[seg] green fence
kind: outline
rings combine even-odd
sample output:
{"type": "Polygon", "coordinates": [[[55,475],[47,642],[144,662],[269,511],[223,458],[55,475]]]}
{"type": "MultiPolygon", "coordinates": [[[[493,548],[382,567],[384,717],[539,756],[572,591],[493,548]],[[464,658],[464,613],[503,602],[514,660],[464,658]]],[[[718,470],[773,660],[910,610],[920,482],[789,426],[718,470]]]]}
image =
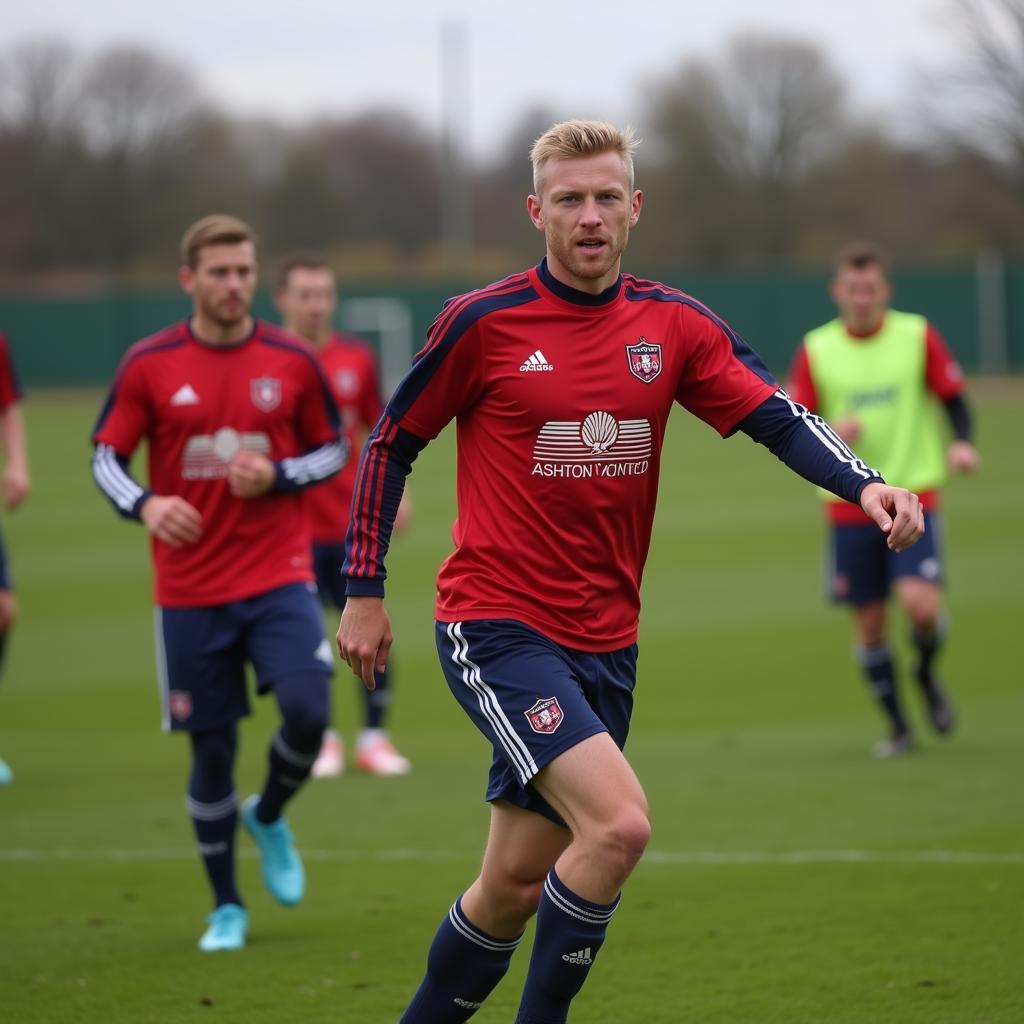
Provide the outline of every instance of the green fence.
{"type": "MultiPolygon", "coordinates": [[[[93,386],[108,382],[121,355],[131,343],[188,314],[189,304],[184,294],[169,292],[113,292],[88,295],[0,295],[0,328],[7,334],[22,381],[27,386],[93,386]]],[[[895,275],[895,307],[925,314],[942,331],[968,372],[1024,371],[1024,266],[982,266],[978,268],[908,271],[895,275]]],[[[732,324],[764,358],[776,375],[784,376],[794,348],[806,330],[833,316],[821,274],[787,272],[691,273],[670,270],[648,274],[699,298],[732,324]]],[[[462,281],[416,285],[360,284],[345,290],[341,308],[342,325],[349,310],[362,314],[350,326],[390,352],[391,365],[385,367],[391,384],[422,340],[427,327],[446,297],[486,282],[462,281]]],[[[268,294],[258,296],[256,315],[274,318],[268,294]]]]}

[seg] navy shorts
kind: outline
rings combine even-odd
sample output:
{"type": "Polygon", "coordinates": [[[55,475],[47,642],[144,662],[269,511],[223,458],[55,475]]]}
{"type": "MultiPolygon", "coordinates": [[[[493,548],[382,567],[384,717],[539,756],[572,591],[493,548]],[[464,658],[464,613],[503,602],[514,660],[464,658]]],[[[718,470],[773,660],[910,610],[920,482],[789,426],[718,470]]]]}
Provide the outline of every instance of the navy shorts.
{"type": "Polygon", "coordinates": [[[453,694],[494,749],[486,796],[487,801],[503,800],[545,816],[561,825],[564,821],[530,784],[532,778],[558,755],[595,734],[607,731],[620,749],[624,747],[629,729],[636,675],[637,645],[606,653],[584,652],[561,646],[520,621],[500,619],[436,624],[436,640],[442,668],[453,694]]]}
{"type": "Polygon", "coordinates": [[[899,553],[887,548],[886,535],[874,525],[832,525],[831,530],[829,577],[828,584],[832,601],[857,605],[887,599],[893,581],[901,577],[915,577],[939,584],[943,582],[941,555],[941,518],[937,513],[924,512],[926,533],[915,544],[899,553]]]}
{"type": "Polygon", "coordinates": [[[345,555],[345,543],[335,544],[314,543],[312,551],[313,569],[321,602],[325,605],[331,604],[339,610],[344,608],[346,595],[345,590],[345,581],[341,574],[345,555]]]}
{"type": "Polygon", "coordinates": [[[321,673],[327,678],[333,671],[333,653],[324,633],[322,613],[312,585],[295,582],[249,598],[221,605],[189,608],[156,608],[157,665],[162,707],[163,729],[196,732],[222,727],[250,714],[245,674],[246,662],[254,666],[259,694],[266,693],[279,680],[292,675],[321,673]]]}
{"type": "Polygon", "coordinates": [[[8,563],[5,545],[2,536],[0,536],[0,590],[5,591],[13,591],[13,582],[8,563]]]}

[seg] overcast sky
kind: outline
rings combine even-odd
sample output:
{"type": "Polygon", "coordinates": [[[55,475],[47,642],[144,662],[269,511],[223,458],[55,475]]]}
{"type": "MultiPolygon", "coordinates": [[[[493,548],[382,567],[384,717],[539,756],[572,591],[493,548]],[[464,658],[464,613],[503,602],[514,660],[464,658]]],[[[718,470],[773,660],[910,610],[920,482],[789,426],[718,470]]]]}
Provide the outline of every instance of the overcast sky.
{"type": "Polygon", "coordinates": [[[848,81],[857,107],[907,115],[915,73],[941,68],[954,52],[955,34],[949,26],[950,0],[867,0],[835,5],[824,0],[710,0],[623,0],[615,4],[599,0],[574,5],[533,0],[497,4],[486,0],[399,0],[354,4],[339,0],[291,0],[285,4],[235,0],[184,0],[128,4],[120,0],[50,0],[41,4],[7,1],[2,18],[5,43],[41,35],[60,36],[87,52],[113,43],[138,42],[191,65],[214,100],[233,112],[303,118],[325,113],[344,114],[373,104],[390,103],[419,114],[435,129],[442,121],[441,25],[448,20],[463,23],[468,41],[465,78],[469,86],[462,113],[466,126],[465,140],[480,155],[503,137],[511,121],[527,106],[541,100],[561,114],[637,122],[645,83],[675,68],[688,55],[713,55],[734,33],[752,29],[819,42],[848,81]]]}

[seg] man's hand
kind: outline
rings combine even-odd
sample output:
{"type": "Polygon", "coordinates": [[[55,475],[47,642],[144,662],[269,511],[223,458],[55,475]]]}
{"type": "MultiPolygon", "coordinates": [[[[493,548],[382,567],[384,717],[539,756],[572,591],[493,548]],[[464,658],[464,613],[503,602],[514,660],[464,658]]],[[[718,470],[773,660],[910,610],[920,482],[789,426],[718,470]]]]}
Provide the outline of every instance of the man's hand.
{"type": "Polygon", "coordinates": [[[341,659],[347,663],[370,691],[375,690],[375,672],[384,670],[393,639],[389,617],[383,605],[383,599],[375,597],[348,597],[341,618],[337,635],[338,649],[341,659]]]}
{"type": "Polygon", "coordinates": [[[3,501],[7,510],[12,511],[20,505],[29,493],[30,487],[30,480],[27,470],[21,465],[14,463],[8,463],[4,468],[2,481],[3,501]]]}
{"type": "Polygon", "coordinates": [[[977,450],[968,440],[956,440],[950,446],[947,453],[947,462],[952,471],[960,473],[971,474],[977,471],[980,466],[980,456],[977,450]]]}
{"type": "Polygon", "coordinates": [[[202,518],[200,512],[189,503],[179,496],[163,496],[153,495],[144,502],[140,511],[140,518],[152,535],[173,548],[177,548],[197,542],[202,534],[202,518]]]}
{"type": "Polygon", "coordinates": [[[888,547],[895,551],[902,551],[917,541],[924,533],[924,513],[917,495],[903,488],[892,487],[877,481],[866,485],[860,493],[860,503],[863,510],[879,527],[886,534],[888,547]]]}
{"type": "Polygon", "coordinates": [[[831,424],[837,435],[848,445],[853,444],[858,440],[861,434],[861,426],[859,420],[853,417],[845,417],[831,424]]]}
{"type": "Polygon", "coordinates": [[[242,450],[235,455],[229,465],[227,478],[230,491],[235,497],[246,498],[260,497],[270,491],[275,483],[276,475],[274,464],[267,456],[257,452],[242,450]]]}

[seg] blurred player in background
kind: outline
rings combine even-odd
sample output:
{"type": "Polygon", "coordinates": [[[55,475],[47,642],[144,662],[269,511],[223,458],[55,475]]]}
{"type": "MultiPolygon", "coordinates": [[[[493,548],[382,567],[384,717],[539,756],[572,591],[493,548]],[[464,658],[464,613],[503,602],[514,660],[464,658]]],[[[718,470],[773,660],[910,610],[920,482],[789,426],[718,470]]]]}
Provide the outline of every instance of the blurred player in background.
{"type": "Polygon", "coordinates": [[[942,600],[943,575],[938,493],[949,469],[968,474],[978,469],[979,457],[973,444],[971,415],[964,399],[964,376],[941,335],[923,316],[891,310],[887,255],[871,242],[850,242],[838,252],[830,292],[840,315],[807,335],[796,353],[787,387],[792,397],[833,424],[840,437],[891,481],[920,493],[928,528],[924,540],[910,551],[896,552],[877,542],[876,530],[860,509],[828,497],[827,512],[831,526],[830,581],[832,599],[852,605],[857,659],[888,725],[889,734],[875,745],[876,756],[891,757],[913,750],[913,735],[902,705],[888,634],[886,606],[891,587],[895,586],[916,653],[914,675],[933,727],[942,736],[955,728],[954,706],[935,672],[935,661],[947,632],[942,600]],[[952,426],[953,442],[946,448],[936,406],[942,405],[952,426]]]}
{"type": "Polygon", "coordinates": [[[517,1024],[561,1024],[598,954],[624,884],[646,847],[650,831],[645,793],[622,751],[628,731],[635,683],[640,581],[651,535],[663,436],[675,401],[726,436],[741,428],[801,474],[862,505],[897,549],[916,540],[922,524],[916,496],[886,484],[780,391],[755,353],[709,309],[675,289],[620,273],[621,256],[644,197],[633,185],[633,136],[602,122],[573,121],[551,127],[533,147],[534,191],[527,203],[532,222],[546,237],[546,258],[536,267],[447,302],[430,329],[426,343],[366,444],[359,468],[346,551],[347,601],[338,632],[340,654],[370,687],[393,639],[383,602],[384,558],[406,476],[419,452],[453,417],[457,422],[458,509],[453,552],[439,571],[436,636],[441,663],[451,690],[494,749],[490,777],[491,825],[481,872],[445,915],[429,951],[426,975],[401,1021],[405,1024],[458,1024],[470,1018],[505,973],[529,919],[538,914],[532,952],[517,1024]]]}
{"type": "MultiPolygon", "coordinates": [[[[299,253],[285,259],[280,269],[275,300],[285,328],[315,346],[341,415],[345,436],[353,451],[358,451],[383,411],[376,354],[362,339],[343,334],[334,328],[337,294],[335,275],[322,256],[312,253],[299,253]]],[[[305,498],[311,519],[314,570],[321,601],[342,610],[345,602],[344,583],[341,573],[344,557],[344,544],[357,462],[353,458],[344,469],[327,483],[309,490],[305,498]]],[[[392,696],[391,666],[378,673],[373,691],[359,685],[363,708],[363,725],[357,734],[355,764],[358,769],[385,777],[408,774],[412,764],[396,750],[384,725],[392,696]]],[[[344,770],[344,746],[339,731],[328,728],[312,773],[315,778],[339,776],[344,770]]],[[[398,533],[408,524],[409,502],[404,498],[395,524],[398,533]]]]}
{"type": "MultiPolygon", "coordinates": [[[[24,500],[31,489],[25,431],[20,404],[22,394],[5,336],[0,331],[0,448],[4,461],[2,477],[3,503],[7,511],[14,511],[24,500]]],[[[16,618],[17,606],[13,591],[12,579],[3,542],[0,537],[0,668],[3,661],[7,640],[16,618]]],[[[0,786],[13,782],[13,771],[0,756],[0,786]]]]}
{"type": "Polygon", "coordinates": [[[183,237],[179,283],[193,301],[193,317],[134,345],[124,357],[94,432],[93,476],[122,516],[142,521],[151,534],[156,590],[156,629],[164,729],[188,732],[193,759],[186,802],[215,901],[199,947],[206,951],[243,948],[249,923],[235,878],[234,839],[239,812],[234,780],[238,720],[249,713],[244,665],[253,664],[260,693],[273,691],[283,720],[269,747],[264,789],[241,805],[241,819],[260,849],[264,882],[280,904],[295,905],[304,893],[304,871],[282,810],[308,777],[329,718],[329,679],[334,666],[313,584],[308,526],[300,491],[337,473],[346,459],[337,412],[313,348],[249,314],[257,277],[255,238],[249,226],[231,217],[216,214],[192,224],[183,237]],[[149,488],[138,484],[129,472],[130,457],[142,439],[148,442],[149,488]]]}

